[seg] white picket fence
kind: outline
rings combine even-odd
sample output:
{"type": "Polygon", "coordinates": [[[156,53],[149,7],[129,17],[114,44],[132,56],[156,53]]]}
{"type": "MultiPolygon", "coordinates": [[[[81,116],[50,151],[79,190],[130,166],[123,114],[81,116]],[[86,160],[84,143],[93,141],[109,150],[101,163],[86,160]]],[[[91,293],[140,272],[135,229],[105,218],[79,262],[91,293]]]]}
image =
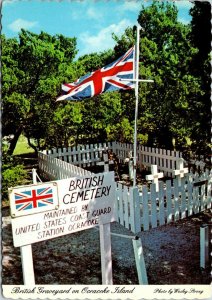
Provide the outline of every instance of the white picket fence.
{"type": "MultiPolygon", "coordinates": [[[[147,147],[146,146],[138,145],[137,150],[137,164],[140,170],[144,168],[148,168],[148,169],[153,165],[157,165],[159,171],[164,172],[164,174],[168,176],[172,176],[172,170],[176,168],[176,162],[181,156],[182,158],[182,153],[178,151],[173,151],[164,149],[147,147]]],[[[124,161],[125,158],[128,157],[129,151],[133,151],[133,144],[126,144],[117,142],[113,142],[113,152],[116,154],[120,161],[124,161]]]]}
{"type": "Polygon", "coordinates": [[[41,173],[43,178],[51,180],[56,180],[68,178],[73,177],[77,177],[90,176],[92,173],[89,171],[82,168],[69,163],[58,158],[55,158],[51,156],[41,152],[39,152],[38,155],[38,162],[40,173],[41,173]]]}
{"type": "Polygon", "coordinates": [[[86,167],[94,165],[101,160],[102,155],[103,151],[107,149],[111,150],[112,148],[112,143],[100,143],[98,144],[80,145],[72,147],[64,148],[53,149],[49,150],[45,150],[42,152],[38,152],[40,156],[40,153],[46,154],[49,156],[47,157],[57,158],[61,160],[80,167],[86,167]]]}
{"type": "MultiPolygon", "coordinates": [[[[124,162],[125,158],[129,157],[129,153],[131,150],[133,155],[133,144],[122,143],[116,142],[109,142],[105,143],[94,144],[84,145],[79,145],[75,147],[62,148],[56,149],[46,150],[41,153],[48,154],[48,157],[57,158],[61,160],[80,167],[88,167],[94,165],[102,159],[102,154],[104,150],[108,150],[113,152],[119,160],[120,162],[124,162]]],[[[164,149],[155,148],[147,147],[139,145],[137,148],[137,164],[140,170],[144,168],[150,168],[152,164],[156,164],[159,171],[164,172],[164,174],[168,176],[172,176],[172,170],[176,168],[176,161],[183,155],[178,151],[172,151],[164,149]]]]}
{"type": "MultiPolygon", "coordinates": [[[[191,173],[181,179],[177,178],[173,180],[160,181],[158,193],[155,184],[150,184],[149,187],[144,184],[140,190],[138,187],[128,187],[120,183],[117,183],[116,197],[115,201],[117,218],[118,222],[135,233],[143,230],[147,230],[175,221],[179,220],[200,212],[211,207],[212,200],[211,195],[212,176],[211,172],[207,171],[200,175],[197,173],[193,174],[191,173]]],[[[89,176],[93,173],[59,158],[69,160],[70,155],[63,156],[64,152],[58,151],[58,153],[45,154],[40,152],[38,157],[39,165],[39,169],[43,177],[51,180],[75,177],[89,176]]],[[[100,160],[100,151],[103,151],[105,146],[101,147],[93,148],[93,158],[90,154],[90,164],[100,160]],[[96,160],[93,162],[92,158],[96,160]]],[[[80,164],[86,164],[88,157],[77,156],[75,162],[80,160],[80,164]]],[[[78,154],[73,154],[74,157],[78,154]]]]}
{"type": "Polygon", "coordinates": [[[198,174],[191,174],[181,179],[181,183],[180,187],[178,179],[174,179],[173,181],[169,180],[159,183],[159,191],[156,192],[156,184],[150,184],[150,187],[143,185],[140,191],[138,187],[128,187],[118,183],[117,187],[116,202],[116,209],[118,222],[135,233],[144,230],[144,231],[175,221],[179,220],[198,213],[207,209],[211,208],[212,199],[211,196],[212,174],[208,171],[200,175],[198,174]]]}

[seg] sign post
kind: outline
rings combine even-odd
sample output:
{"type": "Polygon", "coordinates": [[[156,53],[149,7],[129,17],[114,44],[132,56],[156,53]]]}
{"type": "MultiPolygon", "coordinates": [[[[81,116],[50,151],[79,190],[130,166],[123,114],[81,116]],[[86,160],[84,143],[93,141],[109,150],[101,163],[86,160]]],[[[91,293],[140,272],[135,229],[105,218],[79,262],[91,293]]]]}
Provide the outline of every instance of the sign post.
{"type": "Polygon", "coordinates": [[[111,240],[110,223],[108,223],[106,224],[100,225],[100,241],[101,255],[101,259],[102,279],[102,284],[107,285],[111,285],[113,284],[112,273],[112,261],[111,244],[111,240]]]}
{"type": "MultiPolygon", "coordinates": [[[[25,245],[20,247],[21,256],[22,266],[23,276],[23,280],[25,285],[33,285],[35,284],[34,269],[33,262],[32,247],[30,243],[29,245],[25,245]]],[[[36,184],[37,182],[36,174],[35,169],[32,170],[33,184],[36,184]]]]}
{"type": "Polygon", "coordinates": [[[35,283],[34,272],[33,261],[32,250],[32,246],[30,245],[26,245],[20,247],[21,256],[22,266],[23,275],[24,285],[34,285],[35,283]]]}

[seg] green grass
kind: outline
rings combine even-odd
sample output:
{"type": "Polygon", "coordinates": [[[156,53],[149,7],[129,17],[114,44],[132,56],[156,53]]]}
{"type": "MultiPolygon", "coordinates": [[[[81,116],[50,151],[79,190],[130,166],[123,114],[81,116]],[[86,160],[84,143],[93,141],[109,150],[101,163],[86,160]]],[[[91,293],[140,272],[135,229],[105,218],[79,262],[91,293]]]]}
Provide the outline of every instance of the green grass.
{"type": "Polygon", "coordinates": [[[13,153],[13,155],[18,155],[22,154],[33,153],[34,151],[34,149],[33,149],[28,145],[27,140],[25,136],[22,135],[20,136],[15,149],[13,153]]]}

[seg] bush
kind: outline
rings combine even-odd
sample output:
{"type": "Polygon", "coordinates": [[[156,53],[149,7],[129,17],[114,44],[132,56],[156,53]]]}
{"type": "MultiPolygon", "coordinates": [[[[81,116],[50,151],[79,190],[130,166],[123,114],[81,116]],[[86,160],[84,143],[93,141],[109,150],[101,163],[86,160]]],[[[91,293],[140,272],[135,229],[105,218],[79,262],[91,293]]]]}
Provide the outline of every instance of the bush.
{"type": "Polygon", "coordinates": [[[8,198],[8,188],[18,186],[16,185],[21,185],[26,184],[28,175],[27,176],[27,172],[22,164],[20,164],[18,160],[11,157],[6,156],[6,158],[3,154],[2,169],[2,190],[1,188],[2,203],[3,205],[7,205],[9,203],[8,198]]]}

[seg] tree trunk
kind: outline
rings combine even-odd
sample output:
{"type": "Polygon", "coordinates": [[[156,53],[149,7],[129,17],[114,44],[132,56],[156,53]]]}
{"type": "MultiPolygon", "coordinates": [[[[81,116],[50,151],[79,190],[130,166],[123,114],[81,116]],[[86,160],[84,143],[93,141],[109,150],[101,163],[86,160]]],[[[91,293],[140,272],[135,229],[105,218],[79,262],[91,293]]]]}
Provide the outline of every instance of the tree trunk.
{"type": "Polygon", "coordinates": [[[14,133],[14,138],[11,140],[10,145],[8,151],[8,155],[12,155],[14,151],[19,138],[21,134],[23,129],[22,124],[17,130],[15,134],[14,133]]]}
{"type": "Polygon", "coordinates": [[[27,136],[28,145],[37,153],[38,151],[37,147],[32,143],[31,144],[30,137],[27,136]]]}

